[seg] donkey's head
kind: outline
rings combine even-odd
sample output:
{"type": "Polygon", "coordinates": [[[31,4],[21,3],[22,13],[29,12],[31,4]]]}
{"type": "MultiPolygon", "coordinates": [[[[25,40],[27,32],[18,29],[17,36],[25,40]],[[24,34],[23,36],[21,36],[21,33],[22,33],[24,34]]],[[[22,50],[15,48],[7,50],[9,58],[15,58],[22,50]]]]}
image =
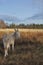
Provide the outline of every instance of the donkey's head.
{"type": "Polygon", "coordinates": [[[16,39],[19,39],[20,37],[20,31],[17,29],[15,29],[15,33],[14,34],[16,39]]]}

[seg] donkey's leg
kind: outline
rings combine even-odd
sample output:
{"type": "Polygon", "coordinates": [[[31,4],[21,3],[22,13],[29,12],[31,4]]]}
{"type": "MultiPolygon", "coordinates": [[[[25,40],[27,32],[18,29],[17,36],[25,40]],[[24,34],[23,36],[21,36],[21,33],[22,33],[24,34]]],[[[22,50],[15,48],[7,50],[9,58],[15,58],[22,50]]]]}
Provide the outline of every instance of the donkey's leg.
{"type": "Polygon", "coordinates": [[[8,50],[10,51],[10,46],[9,44],[8,50]]]}
{"type": "Polygon", "coordinates": [[[5,49],[5,56],[4,54],[5,58],[8,54],[8,49],[5,49]]]}
{"type": "Polygon", "coordinates": [[[12,49],[14,52],[14,43],[12,43],[12,49]]]}
{"type": "Polygon", "coordinates": [[[9,45],[8,43],[5,49],[5,56],[4,54],[5,57],[9,55],[8,54],[9,45]]]}
{"type": "Polygon", "coordinates": [[[8,55],[8,51],[6,43],[4,43],[4,56],[6,57],[8,55]]]}

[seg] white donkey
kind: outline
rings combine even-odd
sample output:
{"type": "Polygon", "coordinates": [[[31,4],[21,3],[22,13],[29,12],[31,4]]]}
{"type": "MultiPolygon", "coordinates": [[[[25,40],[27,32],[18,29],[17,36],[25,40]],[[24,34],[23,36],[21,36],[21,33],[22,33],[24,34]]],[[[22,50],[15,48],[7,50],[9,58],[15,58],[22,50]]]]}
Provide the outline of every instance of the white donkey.
{"type": "Polygon", "coordinates": [[[3,43],[5,52],[4,56],[6,57],[8,54],[8,49],[10,49],[10,45],[12,45],[12,50],[14,50],[15,39],[21,38],[20,37],[20,32],[19,31],[15,29],[15,32],[11,34],[5,34],[3,37],[3,43]]]}

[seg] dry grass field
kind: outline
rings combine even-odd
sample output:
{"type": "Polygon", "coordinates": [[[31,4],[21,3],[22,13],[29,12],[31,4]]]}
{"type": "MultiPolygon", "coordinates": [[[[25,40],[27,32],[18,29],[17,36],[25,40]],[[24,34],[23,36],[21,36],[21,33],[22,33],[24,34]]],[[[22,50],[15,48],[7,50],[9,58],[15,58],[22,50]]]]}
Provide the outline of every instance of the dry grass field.
{"type": "Polygon", "coordinates": [[[43,29],[19,29],[21,36],[21,38],[20,39],[15,41],[15,48],[13,53],[10,49],[9,56],[5,58],[3,57],[4,55],[4,49],[3,45],[2,38],[4,34],[9,34],[15,31],[13,30],[15,29],[0,29],[0,65],[43,65],[43,29]]]}

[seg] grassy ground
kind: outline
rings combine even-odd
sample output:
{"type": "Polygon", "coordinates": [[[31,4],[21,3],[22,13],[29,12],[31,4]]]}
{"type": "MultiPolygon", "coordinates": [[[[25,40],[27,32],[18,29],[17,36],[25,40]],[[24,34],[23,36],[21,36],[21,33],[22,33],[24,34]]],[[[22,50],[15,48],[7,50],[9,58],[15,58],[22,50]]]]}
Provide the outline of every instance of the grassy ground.
{"type": "MultiPolygon", "coordinates": [[[[32,31],[28,31],[26,32],[22,31],[20,32],[21,34],[21,38],[20,39],[15,41],[15,48],[13,53],[10,49],[9,56],[5,58],[3,57],[4,53],[4,49],[1,38],[0,41],[0,65],[43,65],[43,32],[41,31],[42,32],[36,31],[33,30],[33,33],[32,31]]],[[[5,33],[1,32],[0,31],[2,37],[2,33],[3,34],[5,33]]]]}

